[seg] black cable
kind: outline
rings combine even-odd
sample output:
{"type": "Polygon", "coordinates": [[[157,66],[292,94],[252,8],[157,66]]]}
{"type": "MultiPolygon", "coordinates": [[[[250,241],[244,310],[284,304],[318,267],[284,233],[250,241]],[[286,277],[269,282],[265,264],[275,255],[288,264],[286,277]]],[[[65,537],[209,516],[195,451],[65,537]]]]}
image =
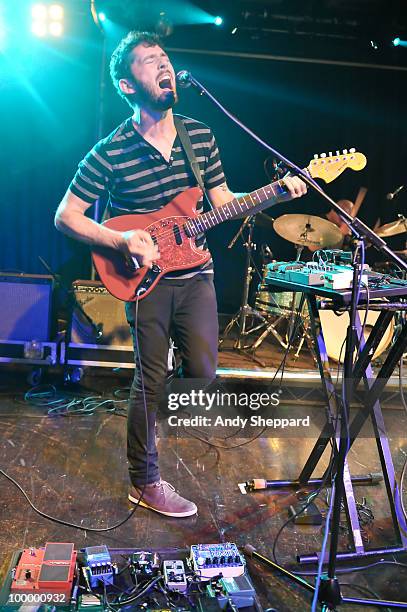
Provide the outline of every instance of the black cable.
{"type": "MultiPolygon", "coordinates": [[[[367,594],[372,595],[377,599],[379,600],[381,599],[379,595],[374,591],[371,589],[367,587],[350,583],[342,583],[341,582],[340,587],[346,586],[345,587],[353,589],[363,594],[367,594]]],[[[381,607],[383,606],[378,606],[380,610],[387,610],[388,612],[392,612],[390,608],[389,607],[385,608],[381,607]]]]}
{"type": "MultiPolygon", "coordinates": [[[[403,356],[402,356],[399,362],[399,392],[402,403],[405,410],[407,416],[407,403],[404,395],[403,382],[403,356]]],[[[405,324],[407,325],[407,321],[405,324]]]]}
{"type": "MultiPolygon", "coordinates": [[[[146,479],[139,497],[134,507],[128,515],[124,519],[110,527],[100,528],[86,527],[51,516],[40,510],[34,505],[21,485],[4,471],[0,467],[0,473],[13,484],[14,484],[23,495],[32,509],[39,515],[53,522],[66,526],[75,528],[82,531],[98,533],[111,531],[116,529],[128,521],[134,514],[138,508],[148,482],[148,477],[149,467],[147,461],[146,479]]],[[[147,407],[143,375],[137,334],[138,312],[138,301],[137,299],[135,310],[135,350],[140,370],[140,377],[145,415],[146,433],[146,439],[148,444],[148,436],[149,432],[148,421],[147,407]]]]}
{"type": "MultiPolygon", "coordinates": [[[[274,540],[272,551],[273,558],[275,563],[279,564],[277,557],[277,547],[278,541],[283,531],[287,526],[291,522],[297,517],[301,515],[310,505],[316,497],[320,494],[322,490],[325,486],[331,472],[333,465],[335,457],[335,448],[332,444],[331,449],[330,459],[324,476],[320,485],[313,491],[307,496],[307,500],[305,504],[302,504],[300,500],[301,506],[299,510],[288,518],[283,524],[278,531],[274,540]]],[[[332,473],[331,482],[335,476],[332,473]]]]}
{"type": "Polygon", "coordinates": [[[406,456],[402,470],[399,487],[399,495],[400,503],[404,518],[404,519],[407,524],[407,514],[404,502],[404,499],[403,492],[405,475],[407,470],[407,456],[406,456]]]}
{"type": "MultiPolygon", "coordinates": [[[[337,574],[348,574],[358,572],[362,572],[374,567],[381,565],[393,565],[402,568],[407,569],[407,564],[396,561],[391,561],[383,559],[382,560],[366,565],[362,566],[358,566],[346,568],[337,568],[336,571],[337,574]]],[[[313,576],[317,575],[317,571],[297,571],[293,570],[293,573],[300,576],[313,576]]]]}
{"type": "Polygon", "coordinates": [[[126,606],[133,603],[148,593],[148,591],[159,581],[164,577],[160,574],[144,586],[140,592],[133,595],[116,603],[114,602],[110,602],[110,606],[111,606],[113,610],[120,610],[122,606],[126,606]],[[119,608],[114,607],[119,605],[119,608]]]}

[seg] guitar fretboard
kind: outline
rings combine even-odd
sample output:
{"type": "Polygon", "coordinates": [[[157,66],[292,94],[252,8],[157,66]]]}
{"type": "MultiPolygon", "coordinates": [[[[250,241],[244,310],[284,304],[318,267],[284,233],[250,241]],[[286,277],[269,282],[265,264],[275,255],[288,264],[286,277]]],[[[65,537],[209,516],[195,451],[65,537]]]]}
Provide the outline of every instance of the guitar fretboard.
{"type": "Polygon", "coordinates": [[[188,220],[184,227],[187,234],[190,237],[196,236],[225,221],[230,220],[241,215],[250,215],[251,211],[259,205],[265,202],[270,202],[270,206],[282,200],[287,191],[282,181],[277,181],[258,189],[250,193],[235,199],[219,207],[215,207],[210,211],[197,216],[196,218],[188,220]]]}

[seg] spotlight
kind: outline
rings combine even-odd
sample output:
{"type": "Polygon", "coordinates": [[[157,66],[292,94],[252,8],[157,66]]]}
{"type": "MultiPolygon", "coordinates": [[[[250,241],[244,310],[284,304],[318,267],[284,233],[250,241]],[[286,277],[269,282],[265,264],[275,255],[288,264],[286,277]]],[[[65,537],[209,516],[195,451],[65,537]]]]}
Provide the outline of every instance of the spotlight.
{"type": "Polygon", "coordinates": [[[394,38],[392,42],[394,46],[399,46],[401,41],[400,38],[401,37],[398,37],[394,38]]]}
{"type": "Polygon", "coordinates": [[[52,4],[54,5],[50,5],[48,12],[49,18],[54,21],[62,21],[64,16],[64,11],[63,6],[62,6],[58,4],[52,4]]]}
{"type": "Polygon", "coordinates": [[[48,36],[58,37],[62,36],[64,28],[63,26],[64,16],[64,6],[58,3],[57,2],[47,2],[34,4],[31,8],[32,23],[31,24],[31,31],[35,36],[42,37],[48,36]]]}
{"type": "Polygon", "coordinates": [[[378,46],[376,42],[373,40],[371,40],[370,43],[371,47],[375,50],[378,50],[378,46]]]}
{"type": "Polygon", "coordinates": [[[6,46],[6,30],[1,13],[0,14],[0,53],[6,46]]]}
{"type": "Polygon", "coordinates": [[[32,6],[31,11],[31,15],[34,21],[46,21],[47,19],[47,6],[44,4],[36,4],[32,6]]]}
{"type": "Polygon", "coordinates": [[[223,23],[223,18],[219,16],[216,16],[214,19],[214,24],[217,26],[221,26],[223,23]]]}
{"type": "Polygon", "coordinates": [[[231,32],[232,35],[236,34],[238,28],[236,27],[234,27],[231,32]]]}
{"type": "Polygon", "coordinates": [[[48,28],[48,33],[55,37],[59,37],[63,34],[63,30],[62,23],[58,21],[54,21],[56,22],[50,22],[48,28]]]}
{"type": "Polygon", "coordinates": [[[35,36],[40,37],[45,37],[47,33],[47,29],[46,22],[40,21],[33,21],[31,25],[31,31],[35,36]]]}
{"type": "Polygon", "coordinates": [[[98,14],[98,18],[100,22],[102,22],[106,21],[106,14],[103,12],[99,12],[98,14]]]}

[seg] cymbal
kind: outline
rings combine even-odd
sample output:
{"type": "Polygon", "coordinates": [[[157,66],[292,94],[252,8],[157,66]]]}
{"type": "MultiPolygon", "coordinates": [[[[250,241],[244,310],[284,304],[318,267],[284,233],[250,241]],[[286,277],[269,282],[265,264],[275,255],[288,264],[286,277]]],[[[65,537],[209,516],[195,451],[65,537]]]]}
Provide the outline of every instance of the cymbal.
{"type": "Polygon", "coordinates": [[[337,246],[342,242],[343,236],[339,229],[334,223],[317,216],[302,214],[285,214],[278,218],[274,223],[274,229],[280,236],[295,244],[315,247],[320,248],[325,248],[337,246]]]}
{"type": "Polygon", "coordinates": [[[397,235],[403,233],[407,231],[407,218],[402,217],[397,220],[386,224],[381,226],[376,230],[376,234],[381,237],[387,237],[397,235]]]}

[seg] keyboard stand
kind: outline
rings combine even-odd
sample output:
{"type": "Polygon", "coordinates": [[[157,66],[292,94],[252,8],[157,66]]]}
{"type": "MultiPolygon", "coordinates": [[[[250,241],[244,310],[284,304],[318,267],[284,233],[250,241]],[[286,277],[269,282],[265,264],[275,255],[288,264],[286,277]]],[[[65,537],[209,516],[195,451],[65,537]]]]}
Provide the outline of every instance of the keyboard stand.
{"type": "MultiPolygon", "coordinates": [[[[344,472],[344,496],[343,500],[348,521],[351,551],[337,553],[337,560],[352,560],[407,551],[407,526],[398,509],[399,505],[398,498],[399,494],[394,467],[379,400],[380,395],[407,347],[407,323],[404,324],[398,337],[392,346],[375,379],[371,365],[372,357],[384,334],[394,314],[392,310],[383,309],[380,314],[367,340],[361,338],[361,350],[354,364],[351,384],[351,393],[355,393],[363,378],[365,398],[349,426],[351,446],[357,438],[365,422],[370,418],[373,427],[390,509],[395,542],[391,547],[371,549],[365,548],[352,484],[377,484],[379,479],[364,477],[352,477],[346,460],[344,472]]],[[[313,486],[326,480],[330,484],[332,474],[325,474],[317,479],[311,477],[329,443],[334,440],[334,455],[338,453],[340,425],[337,421],[338,410],[335,387],[332,380],[326,348],[321,325],[316,297],[327,293],[323,288],[299,286],[294,283],[281,282],[272,279],[270,285],[304,292],[308,304],[310,319],[310,329],[324,393],[327,404],[327,416],[326,423],[307,460],[298,478],[292,481],[267,480],[267,488],[280,488],[286,486],[313,486]]],[[[316,552],[297,556],[300,563],[318,563],[320,554],[316,552]]],[[[356,326],[359,338],[363,328],[357,311],[356,316],[356,326]]],[[[338,308],[345,304],[336,303],[338,308]]]]}

